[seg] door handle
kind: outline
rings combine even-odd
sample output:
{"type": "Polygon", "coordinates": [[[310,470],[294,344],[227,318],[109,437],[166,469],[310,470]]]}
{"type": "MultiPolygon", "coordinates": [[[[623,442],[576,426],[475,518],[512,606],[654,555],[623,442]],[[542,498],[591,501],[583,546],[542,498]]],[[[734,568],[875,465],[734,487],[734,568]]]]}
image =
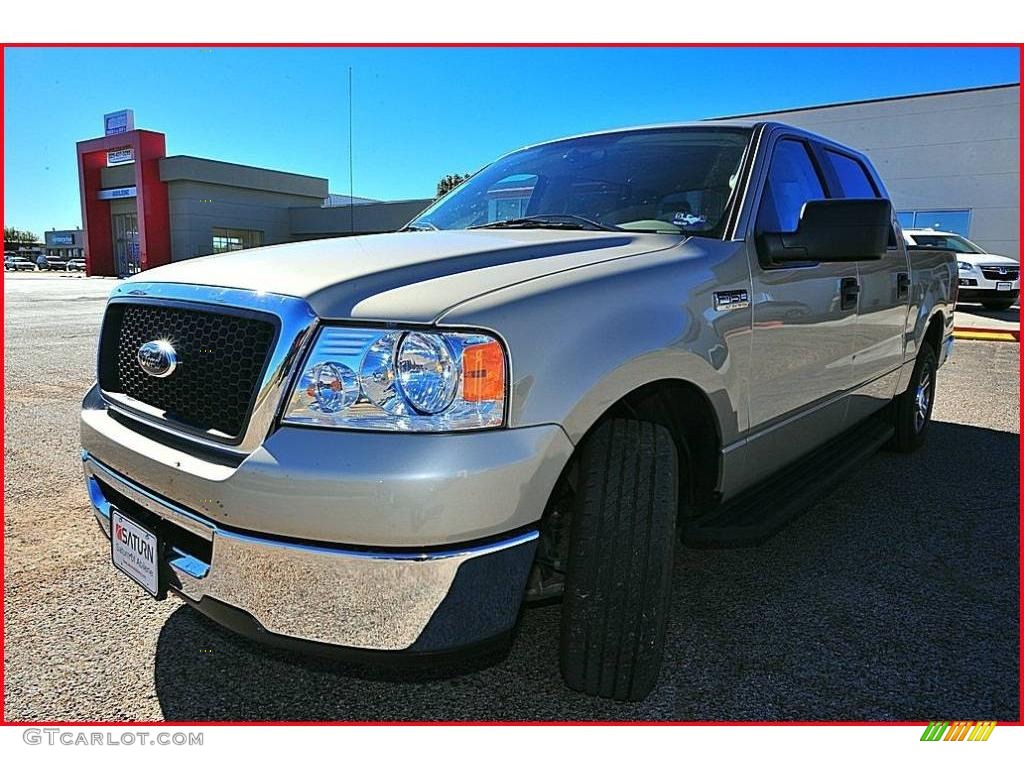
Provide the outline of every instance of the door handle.
{"type": "Polygon", "coordinates": [[[897,298],[901,298],[906,296],[909,294],[910,282],[910,278],[909,273],[902,272],[897,274],[897,298]]]}
{"type": "Polygon", "coordinates": [[[856,278],[843,278],[840,285],[841,303],[841,309],[848,309],[855,308],[857,304],[860,287],[856,278]]]}

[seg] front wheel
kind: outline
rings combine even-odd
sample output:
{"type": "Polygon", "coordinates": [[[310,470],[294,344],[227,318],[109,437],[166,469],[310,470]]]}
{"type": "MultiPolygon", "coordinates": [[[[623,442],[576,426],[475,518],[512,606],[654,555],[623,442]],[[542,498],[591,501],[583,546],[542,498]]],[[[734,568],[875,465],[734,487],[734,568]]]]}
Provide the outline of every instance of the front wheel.
{"type": "Polygon", "coordinates": [[[918,449],[923,442],[930,422],[934,403],[937,363],[935,351],[929,343],[922,343],[908,388],[895,399],[895,434],[891,446],[898,452],[909,453],[918,449]]]}
{"type": "Polygon", "coordinates": [[[668,429],[654,423],[628,419],[612,419],[599,426],[582,445],[578,493],[571,523],[568,564],[562,614],[560,659],[563,677],[569,687],[592,695],[621,700],[642,700],[654,688],[661,665],[669,606],[678,494],[680,482],[676,446],[668,429]]]}

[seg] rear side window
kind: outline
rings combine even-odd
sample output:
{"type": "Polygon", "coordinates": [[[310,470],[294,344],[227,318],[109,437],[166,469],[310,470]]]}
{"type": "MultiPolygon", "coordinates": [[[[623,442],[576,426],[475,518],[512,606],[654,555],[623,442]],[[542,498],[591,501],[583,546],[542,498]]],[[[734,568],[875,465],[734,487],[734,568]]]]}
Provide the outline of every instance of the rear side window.
{"type": "Polygon", "coordinates": [[[820,200],[826,197],[823,185],[808,148],[804,142],[792,139],[783,139],[776,146],[772,157],[769,173],[757,218],[757,232],[795,232],[798,226],[800,214],[805,203],[811,200],[820,200]]]}
{"type": "Polygon", "coordinates": [[[826,149],[825,153],[839,180],[842,196],[848,198],[878,198],[878,193],[861,162],[851,157],[826,149]]]}

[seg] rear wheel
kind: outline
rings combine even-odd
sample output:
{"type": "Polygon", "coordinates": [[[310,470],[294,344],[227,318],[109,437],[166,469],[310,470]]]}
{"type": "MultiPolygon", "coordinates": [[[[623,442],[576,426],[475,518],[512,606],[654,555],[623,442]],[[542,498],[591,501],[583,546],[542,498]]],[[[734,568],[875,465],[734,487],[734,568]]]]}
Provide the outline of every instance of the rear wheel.
{"type": "Polygon", "coordinates": [[[671,434],[662,426],[638,420],[611,419],[597,428],[582,447],[578,493],[572,515],[566,583],[562,614],[560,659],[563,676],[569,687],[593,695],[622,700],[641,700],[654,688],[661,666],[670,594],[679,480],[677,453],[671,434]]]}
{"type": "Polygon", "coordinates": [[[919,351],[909,386],[895,401],[895,435],[892,442],[892,447],[899,452],[908,453],[915,451],[923,442],[930,422],[934,402],[937,361],[935,351],[930,343],[923,343],[919,351]]]}

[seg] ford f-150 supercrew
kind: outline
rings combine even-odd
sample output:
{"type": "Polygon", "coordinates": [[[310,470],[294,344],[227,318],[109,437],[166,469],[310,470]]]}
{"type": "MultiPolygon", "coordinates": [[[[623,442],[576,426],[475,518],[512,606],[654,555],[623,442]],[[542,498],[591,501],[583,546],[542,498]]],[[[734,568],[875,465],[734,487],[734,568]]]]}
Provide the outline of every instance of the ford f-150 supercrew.
{"type": "Polygon", "coordinates": [[[235,631],[288,647],[389,661],[477,651],[507,641],[524,602],[561,599],[560,667],[567,685],[590,694],[633,701],[649,694],[661,666],[676,546],[749,546],[772,534],[865,456],[883,446],[911,452],[928,433],[938,368],[950,354],[958,266],[948,251],[909,253],[880,178],[864,155],[819,136],[777,123],[709,122],[613,131],[544,143],[508,154],[472,176],[399,232],[279,245],[173,263],[126,280],[110,296],[99,340],[97,380],[81,412],[82,457],[89,496],[118,568],[156,598],[171,592],[235,631]]]}

